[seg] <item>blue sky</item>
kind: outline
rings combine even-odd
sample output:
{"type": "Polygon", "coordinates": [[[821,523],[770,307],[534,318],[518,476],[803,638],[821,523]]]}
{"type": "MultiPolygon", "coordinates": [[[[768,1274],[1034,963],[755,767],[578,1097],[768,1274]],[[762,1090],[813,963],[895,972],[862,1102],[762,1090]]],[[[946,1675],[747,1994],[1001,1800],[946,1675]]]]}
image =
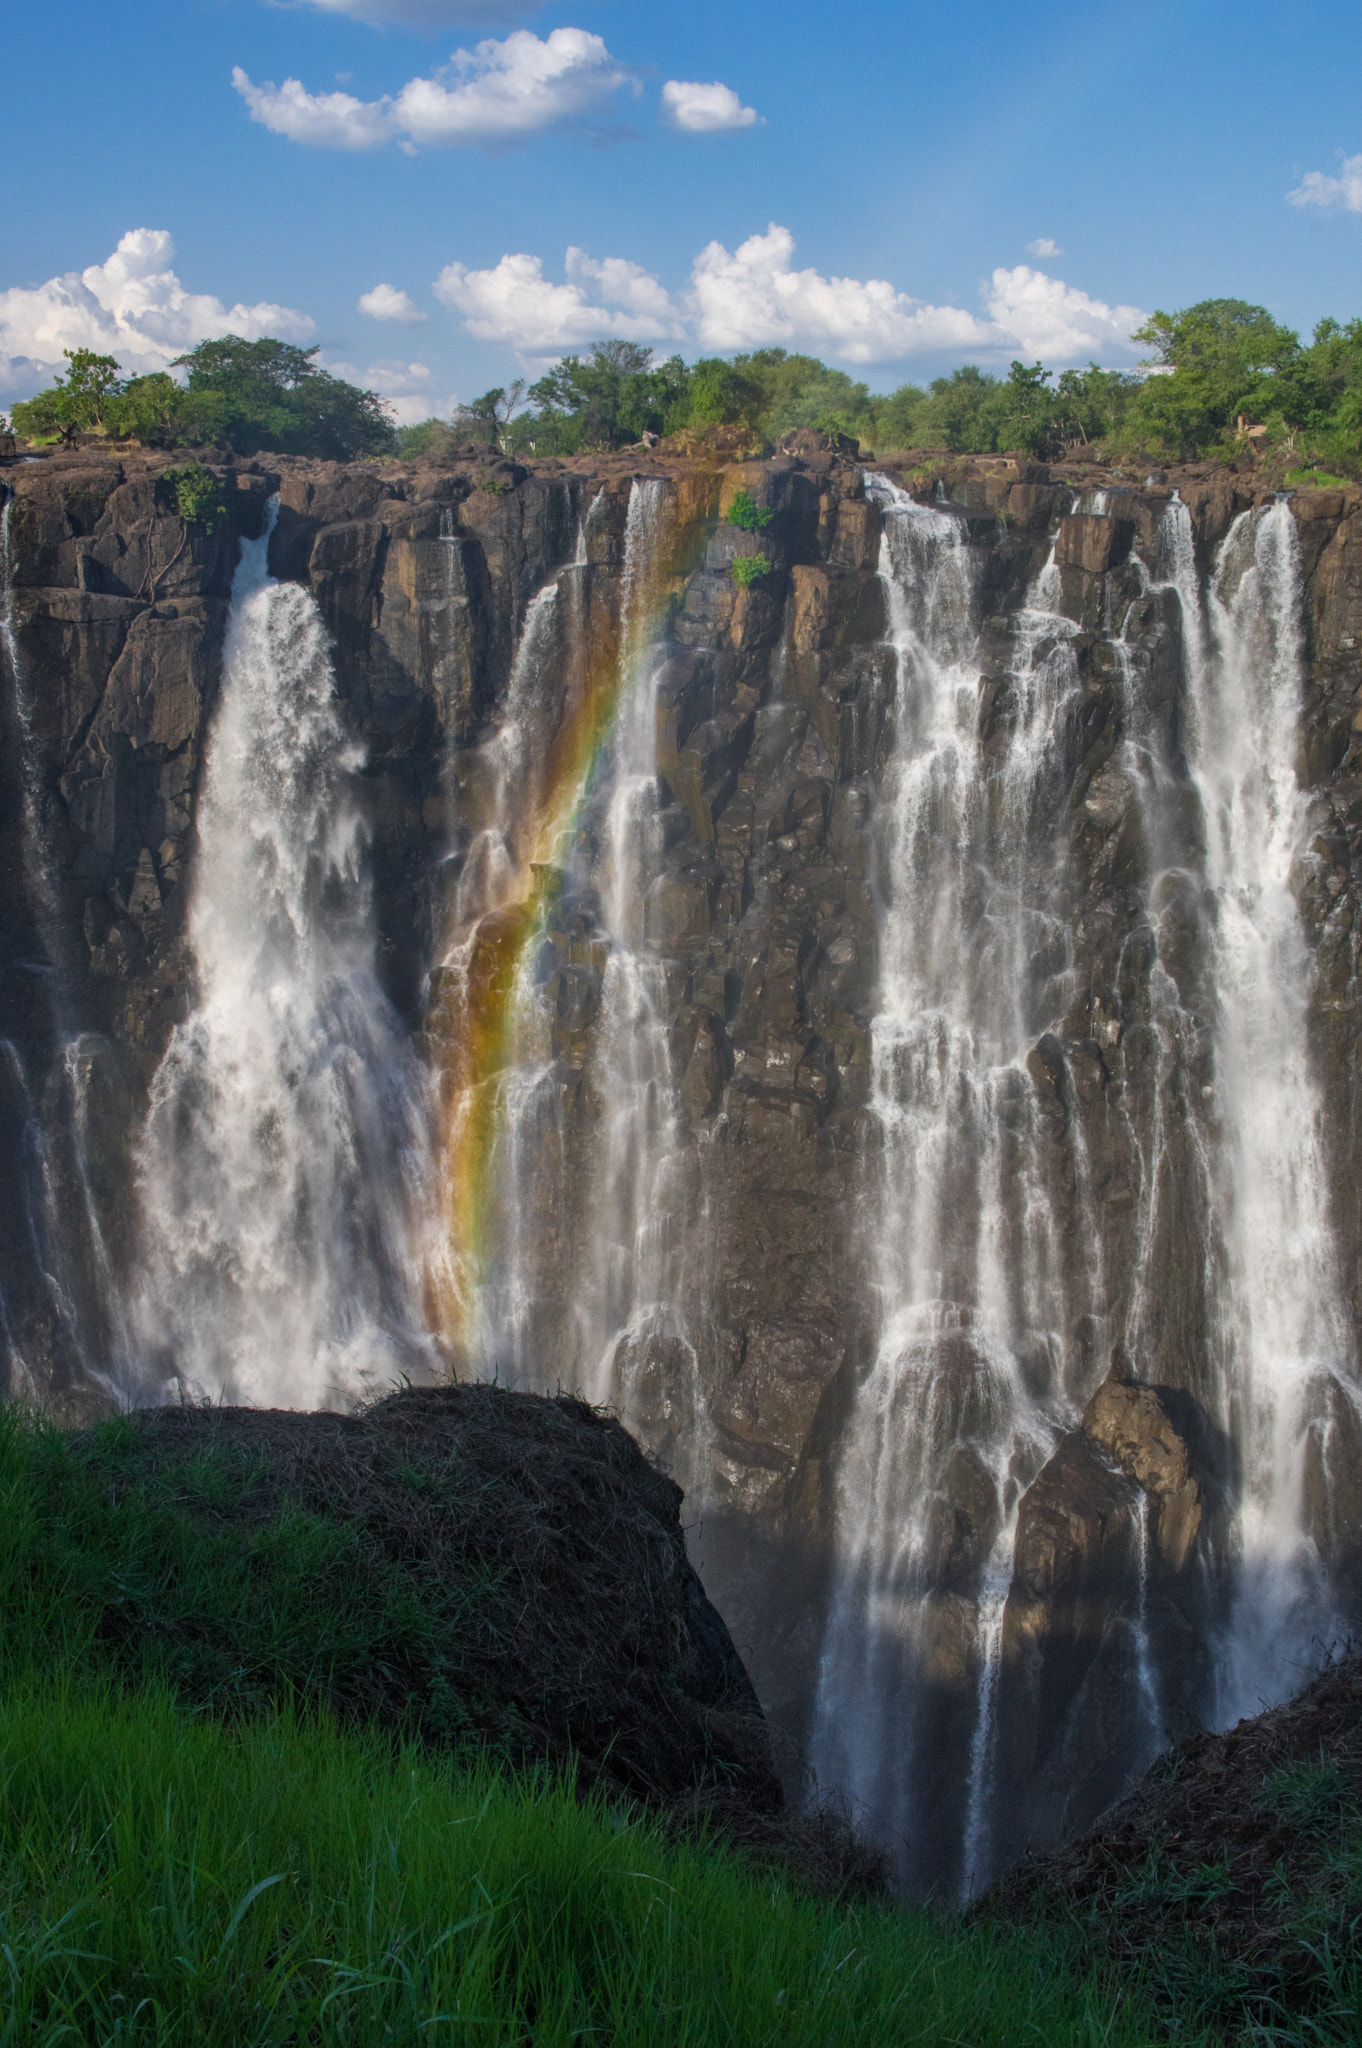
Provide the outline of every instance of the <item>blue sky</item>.
{"type": "Polygon", "coordinates": [[[0,400],[45,383],[64,345],[102,345],[142,369],[227,326],[320,342],[325,361],[391,392],[403,417],[421,417],[612,331],[693,356],[770,342],[810,349],[886,390],[971,359],[1135,360],[1126,338],[1136,313],[1226,294],[1256,300],[1304,331],[1324,313],[1362,314],[1362,10],[1339,0],[1182,4],[868,4],[838,11],[800,1],[512,5],[512,0],[189,0],[65,0],[58,36],[48,10],[10,0],[5,44],[8,93],[0,246],[0,400]]]}

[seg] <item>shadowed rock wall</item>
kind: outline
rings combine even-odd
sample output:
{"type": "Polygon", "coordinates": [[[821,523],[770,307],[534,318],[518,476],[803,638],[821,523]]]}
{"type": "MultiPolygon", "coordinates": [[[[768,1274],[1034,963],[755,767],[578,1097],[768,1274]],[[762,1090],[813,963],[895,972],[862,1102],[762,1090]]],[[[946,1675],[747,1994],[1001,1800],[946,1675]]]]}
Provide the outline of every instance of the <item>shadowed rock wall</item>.
{"type": "MultiPolygon", "coordinates": [[[[280,493],[270,568],[311,588],[334,640],[338,698],[363,747],[383,978],[415,1031],[468,841],[459,806],[505,694],[528,602],[584,541],[600,631],[618,614],[632,457],[583,466],[251,464],[222,472],[230,511],[211,536],[184,530],[150,457],[78,454],[8,469],[11,608],[20,674],[3,676],[4,1034],[15,1048],[0,1125],[0,1176],[14,1196],[2,1274],[12,1349],[38,1395],[60,1409],[89,1406],[113,1340],[100,1263],[129,1257],[126,1150],[166,1037],[191,1000],[183,938],[198,783],[239,536],[259,534],[269,493],[280,493]],[[71,1228],[69,1301],[59,1314],[46,1292],[35,1143],[71,1228]],[[79,1159],[69,1140],[70,1043],[83,1047],[79,1159]],[[33,827],[19,817],[26,775],[38,793],[33,827]]],[[[876,798],[895,730],[895,671],[878,571],[881,518],[860,467],[805,435],[784,456],[711,474],[693,459],[654,465],[692,505],[711,499],[712,538],[666,615],[658,753],[665,798],[647,936],[665,962],[673,1075],[692,1165],[706,1471],[701,1565],[777,1727],[803,1745],[823,1627],[838,1439],[876,1338],[865,1242],[878,1132],[867,1107],[877,976],[876,798]],[[744,591],[728,565],[750,541],[715,516],[741,488],[772,515],[759,540],[773,571],[744,591]]],[[[1066,729],[1052,912],[1073,936],[1066,1005],[1025,1066],[1046,1133],[1065,1256],[1081,1262],[1100,1236],[1107,1314],[1066,1333],[1068,1427],[1022,1503],[1005,1638],[1002,1774],[1017,1790],[1008,1849],[1080,1823],[1122,1788],[1130,1635],[1114,1625],[1144,1601],[1177,1718],[1206,1711],[1215,1561],[1238,1475],[1209,1412],[1207,1228],[1194,1154],[1211,1142],[1207,906],[1191,883],[1202,826],[1183,755],[1185,647],[1177,598],[1149,575],[1172,487],[1191,513],[1200,570],[1256,492],[1252,472],[1187,472],[1158,487],[1000,458],[925,458],[895,478],[966,518],[981,598],[979,731],[1001,751],[1017,715],[1009,652],[1027,589],[1053,549],[1083,689],[1066,729]],[[1133,677],[1169,774],[1156,820],[1127,768],[1133,677]],[[1152,1279],[1141,1355],[1108,1368],[1137,1268],[1152,1279]],[[1140,1246],[1143,1181],[1157,1152],[1163,1189],[1153,1246],[1140,1246]]],[[[1304,569],[1308,678],[1299,763],[1317,829],[1294,882],[1319,970],[1304,1058],[1324,1075],[1333,1218],[1353,1322],[1362,1304],[1356,924],[1362,839],[1362,493],[1312,492],[1293,500],[1304,569]]],[[[567,1172],[595,1112],[581,1078],[595,1014],[590,983],[573,963],[551,985],[567,1172]]],[[[1323,1549],[1346,1571],[1358,1550],[1362,1456],[1342,1414],[1314,1514],[1323,1549]]],[[[941,1497],[942,1602],[974,1583],[991,1538],[965,1456],[941,1497]]],[[[547,1182],[541,1223],[544,1342],[568,1311],[579,1248],[547,1182]]],[[[635,1427],[666,1449],[671,1369],[663,1353],[638,1367],[635,1427]]],[[[944,1769],[968,1673],[939,1676],[944,1769]]]]}

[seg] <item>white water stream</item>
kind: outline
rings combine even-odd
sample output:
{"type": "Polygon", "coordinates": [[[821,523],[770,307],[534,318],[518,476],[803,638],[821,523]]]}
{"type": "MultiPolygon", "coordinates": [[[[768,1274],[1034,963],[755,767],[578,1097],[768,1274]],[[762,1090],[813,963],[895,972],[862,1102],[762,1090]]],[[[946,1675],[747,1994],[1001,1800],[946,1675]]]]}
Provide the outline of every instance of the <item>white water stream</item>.
{"type": "Polygon", "coordinates": [[[897,674],[894,752],[880,803],[881,1006],[872,1026],[872,1106],[883,1149],[873,1259],[881,1316],[879,1347],[850,1419],[837,1487],[837,1577],[821,1664],[813,1760],[821,1782],[842,1787],[874,1814],[882,1837],[900,1846],[907,1867],[941,1859],[922,1782],[933,1770],[923,1701],[973,1674],[974,1712],[959,1761],[971,1781],[962,1853],[966,1872],[985,1864],[995,1681],[1018,1501],[1054,1442],[1053,1405],[1063,1386],[1065,1330],[1074,1313],[1095,1308],[1093,1275],[1065,1270],[1043,1167],[1037,1109],[1024,1061],[1037,1033],[1062,1006],[1070,939],[1047,903],[1064,767],[1059,742],[1077,680],[1070,622],[1056,615],[1057,575],[1048,563],[1017,623],[1001,736],[990,746],[980,727],[978,625],[963,522],[871,478],[885,521],[880,567],[897,674]],[[971,1518],[964,1555],[951,1552],[958,1507],[971,1518]]]}
{"type": "Polygon", "coordinates": [[[407,1373],[435,1369],[418,1301],[431,1170],[424,1080],[375,976],[365,836],[357,794],[362,751],[347,738],[336,703],[327,635],[310,595],[267,576],[268,534],[244,545],[234,586],[221,689],[203,769],[189,934],[197,993],[191,1015],[176,1028],[156,1077],[136,1163],[144,1253],[133,1309],[151,1375],[193,1396],[305,1408],[340,1406],[407,1373]]]}
{"type": "Polygon", "coordinates": [[[1242,1463],[1238,1580],[1219,1668],[1221,1720],[1229,1722],[1291,1692],[1343,1631],[1310,1527],[1305,1478],[1311,1438],[1328,1429],[1331,1395],[1357,1407],[1354,1342],[1342,1295],[1330,1223],[1321,1129],[1324,1106],[1312,1068],[1308,1028],[1313,962],[1293,889],[1308,837],[1307,800],[1296,779],[1296,751],[1304,678],[1301,570],[1295,522],[1285,502],[1237,519],[1213,566],[1204,618],[1186,572],[1187,540],[1175,548],[1189,621],[1188,760],[1206,818],[1206,880],[1215,898],[1216,1089],[1223,1130],[1220,1227],[1227,1259],[1220,1314],[1227,1424],[1242,1463]]]}

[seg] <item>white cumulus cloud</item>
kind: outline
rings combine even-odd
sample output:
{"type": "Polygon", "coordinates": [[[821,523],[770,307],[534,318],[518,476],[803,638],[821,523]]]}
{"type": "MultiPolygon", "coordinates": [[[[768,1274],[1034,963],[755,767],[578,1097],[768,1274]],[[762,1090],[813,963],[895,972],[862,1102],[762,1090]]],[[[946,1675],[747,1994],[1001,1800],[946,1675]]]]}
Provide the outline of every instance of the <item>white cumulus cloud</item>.
{"type": "Polygon", "coordinates": [[[994,269],[986,299],[987,309],[1000,330],[1000,345],[1011,346],[1014,340],[1024,356],[1060,363],[1129,347],[1132,332],[1149,317],[1135,306],[1108,304],[1029,266],[994,269]]]}
{"type": "Polygon", "coordinates": [[[761,124],[761,118],[752,107],[743,106],[736,92],[720,82],[704,83],[671,80],[662,85],[661,100],[663,119],[678,130],[694,133],[711,133],[739,131],[761,124]]]}
{"type": "Polygon", "coordinates": [[[851,364],[889,362],[921,354],[957,353],[972,358],[1040,357],[1055,366],[1130,348],[1130,334],[1148,317],[1135,306],[1112,306],[1027,265],[995,270],[984,292],[984,314],[914,298],[885,281],[832,276],[793,267],[794,238],[775,223],[731,252],[717,240],[699,251],[686,289],[673,295],[654,274],[623,258],[594,259],[578,248],[568,249],[563,283],[545,276],[542,258],[527,253],[507,254],[492,268],[475,270],[455,262],[443,269],[433,288],[476,340],[500,344],[532,359],[553,356],[613,336],[645,342],[688,344],[692,351],[722,353],[775,345],[808,350],[851,364]]]}
{"type": "Polygon", "coordinates": [[[771,222],[765,235],[752,235],[732,253],[716,240],[698,254],[692,272],[690,297],[697,337],[704,347],[718,352],[784,344],[820,349],[851,362],[875,362],[932,350],[987,347],[992,337],[985,322],[958,308],[937,306],[910,297],[884,281],[826,277],[812,269],[796,271],[791,267],[795,241],[789,230],[771,222]]]}
{"type": "Polygon", "coordinates": [[[1041,237],[1026,244],[1029,253],[1040,259],[1053,259],[1063,255],[1064,251],[1050,237],[1041,237]]]}
{"type": "Polygon", "coordinates": [[[315,146],[363,151],[394,140],[403,145],[509,147],[547,129],[588,125],[606,133],[617,121],[617,94],[638,89],[634,75],[614,60],[600,36],[565,26],[540,39],[528,30],[516,30],[502,40],[488,38],[469,50],[457,49],[448,64],[429,77],[413,77],[397,94],[367,103],[345,92],[309,93],[297,79],[256,85],[240,67],[233,68],[233,83],[256,121],[291,140],[315,146]]]}
{"type": "Polygon", "coordinates": [[[425,321],[428,317],[405,292],[387,283],[380,283],[358,299],[358,310],[372,319],[397,324],[416,324],[425,321]]]}
{"type": "Polygon", "coordinates": [[[1297,207],[1316,206],[1329,211],[1340,209],[1362,214],[1362,154],[1342,159],[1340,176],[1330,177],[1318,171],[1306,173],[1300,186],[1287,193],[1288,201],[1297,207]]]}
{"type": "Polygon", "coordinates": [[[391,25],[432,32],[440,29],[490,25],[502,21],[511,21],[534,10],[538,0],[310,0],[320,11],[346,16],[377,26],[391,25]]]}
{"type": "Polygon", "coordinates": [[[683,336],[685,329],[682,315],[658,280],[640,266],[619,258],[596,262],[575,247],[566,253],[567,283],[558,284],[544,276],[542,258],[525,254],[506,254],[493,269],[470,270],[457,262],[446,267],[433,285],[437,297],[462,316],[467,331],[477,340],[500,343],[530,357],[548,356],[580,348],[599,338],[614,337],[644,341],[683,336]]]}
{"type": "Polygon", "coordinates": [[[354,362],[328,358],[324,365],[331,374],[366,389],[375,390],[389,402],[398,426],[415,424],[433,416],[447,417],[458,402],[453,394],[435,395],[431,368],[424,363],[382,359],[364,367],[354,362]]]}
{"type": "Polygon", "coordinates": [[[201,341],[232,332],[251,340],[267,335],[294,342],[306,341],[314,331],[314,321],[297,310],[269,302],[227,305],[214,295],[188,292],[171,266],[175,246],[168,231],[141,228],[127,232],[106,262],[54,277],[39,285],[0,290],[0,387],[16,397],[40,388],[66,369],[62,350],[84,347],[115,356],[127,375],[158,371],[201,341]]]}

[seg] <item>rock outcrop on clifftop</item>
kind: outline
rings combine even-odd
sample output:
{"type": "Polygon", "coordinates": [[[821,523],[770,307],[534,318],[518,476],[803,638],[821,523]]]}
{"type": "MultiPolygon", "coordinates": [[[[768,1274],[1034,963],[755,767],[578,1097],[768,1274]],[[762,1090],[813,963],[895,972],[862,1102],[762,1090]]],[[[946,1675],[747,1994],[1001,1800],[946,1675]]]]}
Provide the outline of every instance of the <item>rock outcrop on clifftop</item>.
{"type": "MultiPolygon", "coordinates": [[[[239,540],[257,536],[278,493],[268,567],[311,591],[332,640],[340,715],[361,748],[380,975],[399,1017],[428,1049],[457,888],[530,601],[578,556],[588,647],[618,630],[634,476],[663,478],[685,545],[667,565],[658,702],[659,850],[640,915],[658,968],[688,1216],[697,1218],[694,1341],[618,1362],[631,1428],[677,1470],[679,1437],[704,1438],[702,1565],[771,1715],[798,1746],[808,1738],[836,1547],[837,1479],[848,1419],[878,1341],[867,1249],[867,1188],[883,1138],[870,1109],[884,895],[875,816],[898,715],[881,551],[887,513],[852,454],[806,435],[769,460],[720,465],[704,450],[532,464],[260,461],[220,467],[228,513],[211,531],[185,530],[150,454],[79,451],[5,469],[9,611],[20,681],[0,706],[0,1036],[14,1049],[0,1080],[0,1288],[21,1390],[72,1416],[97,1410],[116,1339],[117,1274],[136,1254],[128,1159],[158,1059],[195,998],[185,938],[196,807],[239,540]],[[739,490],[766,516],[757,534],[722,519],[739,490]],[[759,544],[770,571],[742,588],[729,565],[759,544]],[[33,1193],[38,1138],[50,1200],[33,1193]]],[[[1194,880],[1204,830],[1185,765],[1184,620],[1172,586],[1150,573],[1173,492],[1187,509],[1199,573],[1259,494],[1252,467],[1190,470],[1150,484],[1090,468],[923,454],[888,466],[896,488],[961,520],[979,607],[978,728],[984,753],[1002,759],[1018,722],[1015,645],[1028,592],[1050,558],[1081,688],[1064,722],[1047,915],[1065,932],[1064,1000],[1017,1071],[1043,1140],[1057,1255],[1076,1267],[1101,1256],[1105,1314],[1075,1311],[1063,1333],[1053,1448],[1021,1482],[998,1700],[999,1857],[1087,1819],[1129,1782],[1130,1615],[1156,1643],[1162,1716],[1177,1729],[1210,1711],[1217,1572],[1241,1481],[1208,1355],[1214,1264],[1199,1161],[1216,1144],[1207,899],[1194,880]],[[1130,751],[1136,672],[1142,728],[1161,748],[1159,849],[1130,751]],[[1138,1270],[1155,1278],[1139,1355],[1111,1360],[1138,1270]]],[[[1362,491],[1296,493],[1306,678],[1297,765],[1314,829],[1291,880],[1314,963],[1305,1043],[1328,1107],[1320,1135],[1344,1300],[1354,1325],[1362,1303],[1361,1098],[1355,951],[1362,870],[1362,491]]],[[[569,891],[545,922],[558,1166],[528,1194],[542,1384],[553,1387],[569,1350],[582,1251],[571,1172],[602,1112],[589,1076],[606,957],[597,898],[569,891]]],[[[932,1654],[920,1682],[937,1770],[918,1822],[929,1835],[970,1767],[976,1616],[1000,1534],[993,1486],[965,1438],[936,1486],[932,1654]]],[[[1311,1539],[1344,1589],[1352,1588],[1362,1539],[1362,1439],[1345,1402],[1312,1436],[1305,1483],[1311,1539]]],[[[962,1389],[981,1369],[964,1334],[954,1338],[962,1389]]]]}

